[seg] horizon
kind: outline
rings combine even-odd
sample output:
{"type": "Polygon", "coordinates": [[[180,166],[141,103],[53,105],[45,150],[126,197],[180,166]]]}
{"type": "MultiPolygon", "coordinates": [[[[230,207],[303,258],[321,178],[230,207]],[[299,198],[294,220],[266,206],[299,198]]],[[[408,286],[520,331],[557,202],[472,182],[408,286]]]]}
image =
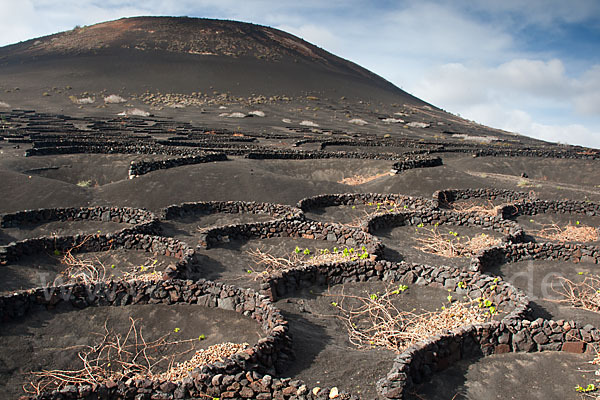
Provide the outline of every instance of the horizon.
{"type": "Polygon", "coordinates": [[[176,4],[156,0],[143,3],[137,1],[117,2],[110,0],[100,5],[92,1],[57,0],[27,1],[16,4],[0,4],[2,14],[14,16],[0,28],[2,46],[101,22],[135,16],[181,16],[238,21],[267,26],[288,32],[371,71],[411,94],[444,110],[485,125],[549,141],[600,148],[600,22],[600,4],[585,0],[576,1],[566,6],[558,2],[533,1],[524,6],[513,0],[502,5],[491,2],[471,3],[435,1],[428,2],[404,1],[398,3],[376,2],[369,7],[363,1],[351,1],[351,8],[337,1],[325,5],[312,1],[297,5],[288,2],[276,3],[267,0],[240,5],[232,1],[216,2],[211,0],[200,2],[183,1],[176,4]]]}

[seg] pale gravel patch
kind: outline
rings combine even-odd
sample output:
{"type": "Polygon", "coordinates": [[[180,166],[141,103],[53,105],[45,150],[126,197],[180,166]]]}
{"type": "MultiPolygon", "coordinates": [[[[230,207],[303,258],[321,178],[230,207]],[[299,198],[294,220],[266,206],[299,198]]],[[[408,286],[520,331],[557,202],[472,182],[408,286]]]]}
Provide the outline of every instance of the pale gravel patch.
{"type": "Polygon", "coordinates": [[[114,104],[125,103],[127,100],[124,98],[120,96],[115,94],[110,94],[112,95],[107,96],[104,98],[104,102],[107,104],[114,104]]]}
{"type": "Polygon", "coordinates": [[[151,114],[150,113],[140,109],[134,108],[135,109],[126,110],[118,114],[120,116],[138,116],[147,117],[151,114]]]}
{"type": "Polygon", "coordinates": [[[368,122],[362,119],[358,118],[355,118],[348,121],[348,122],[352,124],[360,126],[364,126],[368,124],[368,122]]]}
{"type": "Polygon", "coordinates": [[[411,122],[407,124],[408,127],[417,128],[426,128],[430,127],[430,124],[421,122],[411,122]]]}
{"type": "Polygon", "coordinates": [[[398,118],[386,118],[382,120],[382,122],[387,123],[402,123],[406,122],[402,119],[398,118]]]}

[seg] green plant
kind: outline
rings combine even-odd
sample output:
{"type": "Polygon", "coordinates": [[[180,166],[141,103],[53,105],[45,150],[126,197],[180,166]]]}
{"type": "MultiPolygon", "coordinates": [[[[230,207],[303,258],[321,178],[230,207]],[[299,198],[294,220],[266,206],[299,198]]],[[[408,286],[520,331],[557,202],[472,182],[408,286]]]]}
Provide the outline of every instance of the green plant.
{"type": "Polygon", "coordinates": [[[497,288],[497,283],[499,282],[499,278],[497,276],[493,281],[493,285],[490,286],[490,290],[493,291],[497,288]]]}
{"type": "Polygon", "coordinates": [[[79,180],[76,185],[80,187],[90,187],[92,182],[91,180],[79,180]]]}
{"type": "Polygon", "coordinates": [[[480,298],[477,299],[479,309],[480,308],[485,308],[487,309],[486,314],[493,315],[497,314],[497,309],[496,307],[491,300],[480,297],[480,298]]]}
{"type": "Polygon", "coordinates": [[[586,393],[593,392],[597,390],[596,386],[595,385],[590,383],[585,388],[579,385],[576,386],[575,389],[577,392],[586,393]]]}
{"type": "Polygon", "coordinates": [[[391,294],[399,294],[407,290],[408,288],[408,286],[406,285],[399,285],[397,289],[392,291],[391,294]]]}

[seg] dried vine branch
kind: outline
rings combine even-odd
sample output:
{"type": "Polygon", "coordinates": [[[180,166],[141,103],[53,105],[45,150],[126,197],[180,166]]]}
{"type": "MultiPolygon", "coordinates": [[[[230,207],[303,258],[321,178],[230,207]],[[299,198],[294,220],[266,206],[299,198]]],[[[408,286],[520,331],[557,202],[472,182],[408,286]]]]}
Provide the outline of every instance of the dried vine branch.
{"type": "Polygon", "coordinates": [[[143,336],[143,327],[138,325],[139,321],[130,317],[130,325],[126,334],[122,335],[109,330],[105,321],[104,334],[99,334],[100,339],[94,346],[86,346],[76,354],[81,361],[81,368],[76,370],[44,370],[31,373],[34,378],[24,389],[28,394],[38,394],[48,391],[59,390],[69,385],[86,384],[97,384],[109,381],[118,381],[124,378],[166,380],[177,381],[183,379],[187,373],[197,367],[223,359],[247,348],[248,344],[221,343],[196,351],[194,344],[203,338],[179,340],[171,340],[172,333],[166,334],[155,340],[149,341],[143,336]],[[179,363],[175,363],[175,359],[195,351],[194,355],[189,360],[179,363]],[[179,350],[183,344],[184,350],[179,350]]]}
{"type": "Polygon", "coordinates": [[[502,240],[483,233],[471,238],[467,236],[459,236],[456,232],[442,233],[435,227],[431,229],[416,230],[419,235],[416,239],[421,245],[414,248],[421,251],[446,257],[470,257],[483,250],[500,244],[502,240]]]}
{"type": "Polygon", "coordinates": [[[592,242],[600,240],[597,228],[583,225],[573,225],[570,223],[563,227],[556,224],[552,224],[544,227],[536,233],[538,237],[553,241],[562,242],[592,242]]]}
{"type": "Polygon", "coordinates": [[[369,296],[335,295],[341,300],[332,303],[342,314],[338,317],[343,320],[347,328],[350,342],[359,348],[382,347],[399,353],[414,344],[430,337],[450,331],[466,325],[482,323],[488,320],[497,312],[491,302],[480,299],[463,302],[452,302],[436,311],[420,313],[399,310],[394,303],[400,300],[398,298],[407,286],[401,285],[398,289],[381,294],[373,294],[369,296]],[[353,304],[348,307],[347,303],[353,304]]]}

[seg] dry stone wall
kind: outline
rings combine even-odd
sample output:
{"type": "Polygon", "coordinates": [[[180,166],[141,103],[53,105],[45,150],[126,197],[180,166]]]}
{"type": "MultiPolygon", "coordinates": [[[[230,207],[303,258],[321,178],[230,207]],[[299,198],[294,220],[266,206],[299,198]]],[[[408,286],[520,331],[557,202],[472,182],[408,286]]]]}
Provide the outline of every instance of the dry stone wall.
{"type": "Polygon", "coordinates": [[[600,331],[591,325],[584,325],[575,321],[553,320],[545,320],[541,318],[533,321],[517,319],[505,319],[478,325],[466,326],[450,334],[434,337],[413,346],[396,357],[392,368],[386,377],[378,381],[377,386],[378,392],[382,399],[404,399],[406,394],[411,392],[415,385],[425,382],[436,372],[443,370],[462,359],[473,359],[484,356],[513,352],[560,351],[575,353],[590,351],[600,342],[600,331]]]}
{"type": "Polygon", "coordinates": [[[123,207],[105,207],[100,206],[96,207],[64,208],[53,208],[30,210],[26,210],[13,213],[0,214],[0,227],[5,228],[13,228],[27,225],[38,224],[55,221],[84,221],[88,220],[95,221],[124,223],[133,225],[138,232],[152,233],[157,229],[158,221],[155,215],[148,210],[142,209],[123,207]]]}
{"type": "Polygon", "coordinates": [[[480,189],[447,189],[434,192],[433,199],[436,207],[444,207],[458,200],[481,199],[495,200],[499,199],[503,200],[507,203],[514,203],[523,201],[529,199],[530,195],[527,193],[514,191],[505,189],[489,188],[484,188],[480,189]]]}
{"type": "Polygon", "coordinates": [[[196,282],[189,280],[168,280],[160,282],[110,281],[95,285],[78,284],[49,288],[40,288],[0,297],[0,320],[4,321],[25,318],[37,309],[66,303],[78,308],[105,306],[129,306],[139,304],[169,304],[184,303],[235,311],[256,320],[266,335],[250,348],[218,362],[202,366],[193,370],[181,381],[158,380],[131,378],[115,381],[110,380],[96,384],[69,385],[59,391],[30,397],[34,399],[70,400],[81,399],[131,399],[135,398],[176,399],[213,395],[225,398],[290,398],[283,393],[297,393],[300,385],[296,382],[272,378],[279,366],[289,361],[293,356],[287,322],[267,298],[249,290],[202,280],[196,282]]]}
{"type": "Polygon", "coordinates": [[[360,249],[364,246],[368,253],[376,255],[381,254],[382,246],[380,240],[361,230],[343,225],[328,223],[291,219],[266,222],[223,226],[210,229],[204,233],[200,241],[203,246],[207,248],[213,247],[219,244],[233,240],[264,239],[276,237],[299,237],[317,240],[326,240],[340,246],[352,247],[360,249]]]}
{"type": "Polygon", "coordinates": [[[425,208],[433,208],[434,204],[432,201],[416,197],[407,196],[399,194],[358,193],[346,193],[342,194],[328,194],[320,195],[303,199],[298,202],[297,206],[304,211],[308,211],[319,208],[323,208],[333,206],[360,204],[393,202],[399,207],[404,207],[409,210],[425,208]]]}
{"type": "Polygon", "coordinates": [[[84,235],[47,237],[28,239],[13,243],[0,249],[0,261],[5,263],[17,260],[23,256],[42,253],[51,254],[55,252],[63,254],[72,249],[76,248],[78,252],[96,252],[107,251],[120,248],[132,250],[141,250],[179,259],[176,263],[168,266],[162,276],[166,278],[186,278],[192,274],[195,260],[195,251],[185,243],[172,238],[142,234],[116,233],[118,234],[94,235],[84,235]]]}
{"type": "Polygon", "coordinates": [[[433,209],[411,212],[389,213],[375,215],[367,221],[364,226],[365,231],[372,233],[382,229],[393,227],[408,225],[443,225],[468,226],[497,231],[505,235],[504,242],[519,242],[524,240],[523,230],[519,225],[512,221],[496,216],[465,214],[433,209]]]}
{"type": "Polygon", "coordinates": [[[186,165],[190,165],[213,162],[220,161],[226,161],[228,157],[224,154],[212,153],[206,153],[204,154],[186,156],[161,160],[139,161],[131,161],[129,169],[129,178],[132,179],[150,172],[162,169],[168,169],[186,165]]]}
{"type": "Polygon", "coordinates": [[[172,219],[190,214],[199,213],[207,214],[222,213],[236,214],[240,213],[259,214],[265,214],[273,216],[275,218],[280,218],[299,219],[303,216],[301,210],[294,207],[279,204],[235,201],[226,201],[222,202],[216,201],[211,202],[190,202],[169,206],[162,210],[161,214],[161,218],[166,219],[172,219]]]}

